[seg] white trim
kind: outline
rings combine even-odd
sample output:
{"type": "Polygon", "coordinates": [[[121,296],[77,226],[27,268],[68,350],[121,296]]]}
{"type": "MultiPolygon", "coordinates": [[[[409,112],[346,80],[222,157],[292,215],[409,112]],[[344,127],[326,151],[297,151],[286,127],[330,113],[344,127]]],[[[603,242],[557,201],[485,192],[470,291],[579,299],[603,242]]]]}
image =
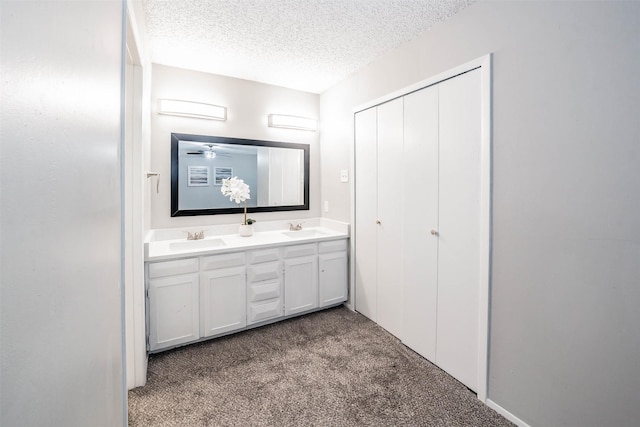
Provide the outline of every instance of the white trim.
{"type": "Polygon", "coordinates": [[[123,2],[121,13],[121,34],[120,95],[120,132],[118,145],[119,175],[119,181],[120,210],[119,214],[120,230],[120,303],[121,355],[122,403],[123,407],[122,416],[123,425],[127,425],[128,421],[127,350],[127,320],[126,301],[127,297],[126,280],[127,273],[125,269],[126,263],[127,244],[125,226],[126,210],[125,185],[125,167],[126,131],[125,127],[126,117],[126,97],[127,93],[126,82],[127,61],[128,55],[132,53],[127,45],[128,21],[126,2],[123,2]]]}
{"type": "Polygon", "coordinates": [[[480,180],[480,228],[480,269],[478,327],[478,343],[477,398],[486,403],[488,387],[489,317],[491,271],[491,238],[492,214],[491,210],[492,196],[492,134],[491,130],[492,118],[491,114],[492,108],[492,98],[491,83],[492,79],[491,54],[482,58],[480,67],[481,77],[481,115],[480,180]]]}
{"type": "MultiPolygon", "coordinates": [[[[353,109],[353,114],[376,106],[475,69],[480,69],[481,75],[481,148],[480,152],[481,172],[481,232],[478,328],[477,398],[487,404],[488,381],[489,321],[491,266],[491,252],[492,214],[491,210],[492,172],[492,58],[490,53],[461,65],[361,105],[353,109]]],[[[351,181],[351,206],[355,207],[356,200],[355,189],[355,173],[356,169],[355,150],[355,129],[352,129],[354,137],[351,147],[351,168],[354,177],[351,181]]],[[[356,240],[355,208],[351,208],[351,215],[352,232],[350,241],[351,249],[351,260],[355,259],[355,238],[356,240]]],[[[350,276],[351,284],[349,305],[355,308],[355,274],[354,263],[350,262],[350,276]]]]}
{"type": "MultiPolygon", "coordinates": [[[[127,352],[133,351],[133,365],[125,367],[127,376],[126,380],[127,388],[132,388],[145,385],[147,373],[146,326],[144,268],[144,196],[145,192],[143,134],[145,110],[143,98],[144,94],[144,73],[145,67],[150,67],[150,63],[143,57],[144,47],[134,8],[133,2],[128,1],[126,5],[126,36],[125,45],[131,57],[133,69],[133,85],[135,93],[135,102],[133,116],[133,136],[131,158],[127,158],[132,169],[130,198],[124,201],[124,208],[130,212],[132,220],[131,228],[130,257],[123,261],[132,265],[132,279],[129,284],[133,291],[127,294],[129,298],[133,295],[133,299],[125,300],[125,304],[130,304],[133,308],[133,317],[124,320],[131,322],[133,327],[133,342],[126,343],[133,348],[126,348],[127,352]]],[[[126,305],[122,308],[126,316],[126,305]]],[[[122,238],[126,240],[124,234],[122,238]]]]}
{"type": "Polygon", "coordinates": [[[486,402],[487,406],[488,406],[513,423],[520,427],[531,427],[530,425],[505,409],[490,399],[487,399],[486,402]]]}
{"type": "Polygon", "coordinates": [[[349,242],[350,246],[349,259],[349,296],[347,301],[347,305],[351,310],[355,311],[355,301],[356,297],[355,286],[355,237],[356,231],[355,222],[355,204],[356,200],[355,191],[356,172],[355,149],[355,114],[354,112],[351,122],[351,131],[353,142],[350,146],[350,162],[351,178],[349,182],[350,198],[350,225],[350,237],[349,242]]]}

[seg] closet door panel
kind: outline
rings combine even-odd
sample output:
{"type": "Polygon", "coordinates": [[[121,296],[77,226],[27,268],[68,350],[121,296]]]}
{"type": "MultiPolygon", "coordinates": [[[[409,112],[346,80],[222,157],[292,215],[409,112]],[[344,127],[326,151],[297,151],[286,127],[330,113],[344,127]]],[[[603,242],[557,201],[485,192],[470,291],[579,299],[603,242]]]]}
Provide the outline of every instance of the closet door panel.
{"type": "Polygon", "coordinates": [[[403,144],[403,99],[399,98],[378,106],[377,124],[378,160],[377,173],[378,200],[377,207],[379,224],[377,225],[378,233],[377,246],[378,250],[377,321],[382,327],[397,337],[402,338],[402,237],[402,190],[403,186],[401,169],[403,144]]]}
{"type": "Polygon", "coordinates": [[[434,362],[436,354],[436,332],[438,276],[437,270],[438,250],[438,238],[429,231],[438,229],[438,134],[439,130],[438,117],[438,86],[431,86],[404,97],[404,146],[402,167],[403,177],[403,221],[404,226],[403,235],[404,254],[403,259],[403,330],[402,339],[405,344],[421,355],[434,362]]]}
{"type": "Polygon", "coordinates": [[[377,113],[376,107],[355,114],[355,231],[354,235],[355,245],[355,310],[374,321],[377,321],[376,311],[377,299],[377,239],[376,235],[377,195],[376,185],[377,175],[377,133],[376,129],[377,113]]]}
{"type": "Polygon", "coordinates": [[[441,367],[473,390],[477,389],[478,313],[480,274],[479,253],[480,231],[480,70],[475,70],[439,84],[440,120],[440,186],[439,209],[438,296],[437,348],[436,363],[441,367]]]}

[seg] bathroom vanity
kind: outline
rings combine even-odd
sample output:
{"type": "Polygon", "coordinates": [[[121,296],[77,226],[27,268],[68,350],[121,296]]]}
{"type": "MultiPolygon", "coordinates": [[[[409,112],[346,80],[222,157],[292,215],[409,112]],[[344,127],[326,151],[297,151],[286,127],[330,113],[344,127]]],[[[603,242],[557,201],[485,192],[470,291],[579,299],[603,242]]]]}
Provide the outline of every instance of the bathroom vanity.
{"type": "Polygon", "coordinates": [[[347,224],[321,219],[305,219],[303,230],[289,231],[287,222],[263,222],[252,237],[242,237],[237,234],[237,226],[211,226],[198,230],[190,229],[152,230],[145,244],[145,282],[147,298],[147,336],[149,352],[155,352],[240,331],[341,304],[348,299],[348,250],[349,228],[347,224]],[[187,240],[186,235],[204,231],[204,239],[187,240]]]}

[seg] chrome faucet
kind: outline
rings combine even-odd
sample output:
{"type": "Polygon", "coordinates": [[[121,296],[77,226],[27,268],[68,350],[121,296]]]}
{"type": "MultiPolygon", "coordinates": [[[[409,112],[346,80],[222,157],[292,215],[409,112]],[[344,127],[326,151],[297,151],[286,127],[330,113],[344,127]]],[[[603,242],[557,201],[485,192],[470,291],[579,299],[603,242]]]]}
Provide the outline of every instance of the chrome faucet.
{"type": "Polygon", "coordinates": [[[201,232],[193,232],[195,233],[188,232],[187,240],[197,240],[204,239],[204,231],[199,231],[201,232]]]}
{"type": "Polygon", "coordinates": [[[298,231],[302,230],[302,224],[300,223],[294,226],[292,223],[289,223],[289,231],[298,231]]]}

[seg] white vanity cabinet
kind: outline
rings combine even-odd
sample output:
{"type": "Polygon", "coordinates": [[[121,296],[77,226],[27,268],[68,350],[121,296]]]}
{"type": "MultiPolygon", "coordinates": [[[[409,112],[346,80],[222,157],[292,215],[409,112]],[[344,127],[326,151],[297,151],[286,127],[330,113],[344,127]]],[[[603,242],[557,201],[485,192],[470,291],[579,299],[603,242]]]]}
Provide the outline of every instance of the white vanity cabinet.
{"type": "Polygon", "coordinates": [[[255,247],[218,254],[203,254],[198,257],[152,262],[147,263],[149,351],[154,352],[271,323],[287,317],[308,313],[321,308],[337,305],[347,300],[348,269],[347,238],[341,239],[282,244],[265,247],[255,247]]]}
{"type": "Polygon", "coordinates": [[[256,250],[248,252],[247,279],[247,324],[253,324],[283,316],[282,279],[282,271],[279,248],[268,248],[270,249],[256,250]]]}
{"type": "Polygon", "coordinates": [[[199,319],[199,258],[189,258],[148,264],[147,276],[148,280],[149,347],[151,351],[174,346],[194,341],[200,338],[199,319]]]}
{"type": "Polygon", "coordinates": [[[347,301],[348,271],[347,240],[336,240],[334,241],[321,242],[318,244],[319,280],[319,307],[325,307],[347,301]]]}
{"type": "Polygon", "coordinates": [[[284,247],[283,252],[284,274],[285,302],[285,307],[284,311],[286,316],[304,312],[318,307],[318,268],[317,243],[304,244],[284,247]]]}
{"type": "Polygon", "coordinates": [[[246,287],[245,254],[240,252],[221,255],[203,257],[200,275],[200,301],[202,337],[210,337],[246,327],[246,287]]]}

